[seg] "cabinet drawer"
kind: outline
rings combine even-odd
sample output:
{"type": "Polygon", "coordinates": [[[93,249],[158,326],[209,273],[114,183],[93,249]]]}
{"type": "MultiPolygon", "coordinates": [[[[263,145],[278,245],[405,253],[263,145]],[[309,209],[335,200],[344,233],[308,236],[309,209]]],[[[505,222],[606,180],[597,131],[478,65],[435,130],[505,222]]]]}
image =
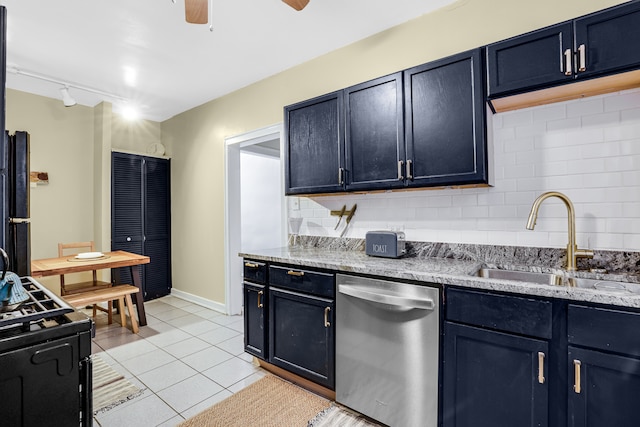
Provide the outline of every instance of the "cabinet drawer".
{"type": "Polygon", "coordinates": [[[319,272],[284,266],[269,266],[269,283],[272,285],[325,297],[333,298],[335,295],[335,274],[319,272]]]}
{"type": "Polygon", "coordinates": [[[568,305],[568,343],[609,351],[617,352],[640,357],[640,313],[635,313],[616,310],[575,305],[568,305]]]}
{"type": "Polygon", "coordinates": [[[267,267],[266,263],[245,259],[243,269],[244,273],[244,280],[257,283],[266,283],[267,277],[267,267]]]}
{"type": "Polygon", "coordinates": [[[445,300],[445,307],[447,320],[530,336],[550,339],[552,335],[552,302],[513,296],[448,288],[445,300]]]}

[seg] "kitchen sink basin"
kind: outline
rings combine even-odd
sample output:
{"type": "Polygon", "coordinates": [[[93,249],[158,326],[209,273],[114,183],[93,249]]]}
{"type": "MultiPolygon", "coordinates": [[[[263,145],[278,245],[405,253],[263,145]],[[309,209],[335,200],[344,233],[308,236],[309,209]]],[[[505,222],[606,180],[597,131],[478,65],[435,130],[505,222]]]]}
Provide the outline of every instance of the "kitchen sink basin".
{"type": "Polygon", "coordinates": [[[523,271],[483,268],[478,271],[479,277],[498,279],[518,281],[540,284],[558,285],[561,284],[561,277],[555,274],[549,273],[527,272],[523,271]]]}
{"type": "Polygon", "coordinates": [[[614,292],[640,294],[640,284],[636,283],[621,282],[608,280],[604,280],[580,278],[568,278],[568,286],[586,289],[595,289],[614,292]]]}

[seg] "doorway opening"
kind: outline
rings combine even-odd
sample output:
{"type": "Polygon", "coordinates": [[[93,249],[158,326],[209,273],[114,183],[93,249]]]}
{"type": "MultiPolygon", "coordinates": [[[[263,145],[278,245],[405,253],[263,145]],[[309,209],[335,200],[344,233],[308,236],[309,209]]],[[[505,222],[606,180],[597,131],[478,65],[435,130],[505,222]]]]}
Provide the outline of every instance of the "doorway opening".
{"type": "Polygon", "coordinates": [[[226,313],[231,315],[242,313],[242,287],[243,265],[238,253],[261,249],[285,246],[287,241],[287,212],[284,194],[284,171],[280,155],[283,145],[282,124],[268,127],[225,139],[225,174],[226,180],[225,203],[225,298],[226,313]]]}

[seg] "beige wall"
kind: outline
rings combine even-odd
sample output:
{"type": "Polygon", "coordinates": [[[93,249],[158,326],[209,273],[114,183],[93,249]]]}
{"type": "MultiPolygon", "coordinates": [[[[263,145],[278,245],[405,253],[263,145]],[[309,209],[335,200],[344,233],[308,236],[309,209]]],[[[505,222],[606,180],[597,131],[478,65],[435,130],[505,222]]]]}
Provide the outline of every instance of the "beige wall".
{"type": "MultiPolygon", "coordinates": [[[[110,154],[112,148],[144,153],[149,143],[160,141],[160,124],[155,122],[129,123],[111,114],[111,104],[101,104],[94,108],[82,106],[64,107],[60,100],[30,94],[9,89],[6,94],[6,126],[9,131],[24,130],[30,133],[30,171],[41,171],[49,173],[49,183],[31,188],[30,206],[31,220],[31,250],[33,259],[57,256],[57,242],[95,240],[100,250],[110,250],[110,154]]],[[[41,279],[44,284],[54,290],[58,291],[58,278],[41,279]]]]}
{"type": "Polygon", "coordinates": [[[339,50],[330,53],[201,106],[162,123],[162,141],[173,146],[172,173],[172,208],[173,222],[172,247],[174,288],[224,304],[224,138],[281,122],[283,106],[456,53],[569,19],[623,2],[616,0],[572,0],[558,1],[544,0],[524,2],[509,0],[461,0],[452,5],[339,50]]]}

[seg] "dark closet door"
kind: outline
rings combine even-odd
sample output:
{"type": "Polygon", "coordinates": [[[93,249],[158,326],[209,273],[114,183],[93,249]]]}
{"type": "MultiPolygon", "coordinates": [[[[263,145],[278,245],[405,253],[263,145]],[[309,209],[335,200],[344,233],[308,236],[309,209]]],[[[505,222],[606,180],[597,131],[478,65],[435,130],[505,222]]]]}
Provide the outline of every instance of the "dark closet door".
{"type": "MultiPolygon", "coordinates": [[[[150,300],[168,294],[171,288],[170,245],[170,169],[168,160],[122,153],[112,153],[112,250],[122,250],[150,257],[150,263],[140,270],[144,300],[150,300]]],[[[114,269],[117,283],[133,283],[131,277],[129,268],[114,269]]]]}
{"type": "Polygon", "coordinates": [[[170,224],[170,165],[167,159],[145,158],[144,187],[145,191],[144,228],[144,241],[145,255],[149,256],[151,260],[150,264],[145,265],[145,290],[148,299],[159,297],[170,293],[171,283],[170,224]]]}

